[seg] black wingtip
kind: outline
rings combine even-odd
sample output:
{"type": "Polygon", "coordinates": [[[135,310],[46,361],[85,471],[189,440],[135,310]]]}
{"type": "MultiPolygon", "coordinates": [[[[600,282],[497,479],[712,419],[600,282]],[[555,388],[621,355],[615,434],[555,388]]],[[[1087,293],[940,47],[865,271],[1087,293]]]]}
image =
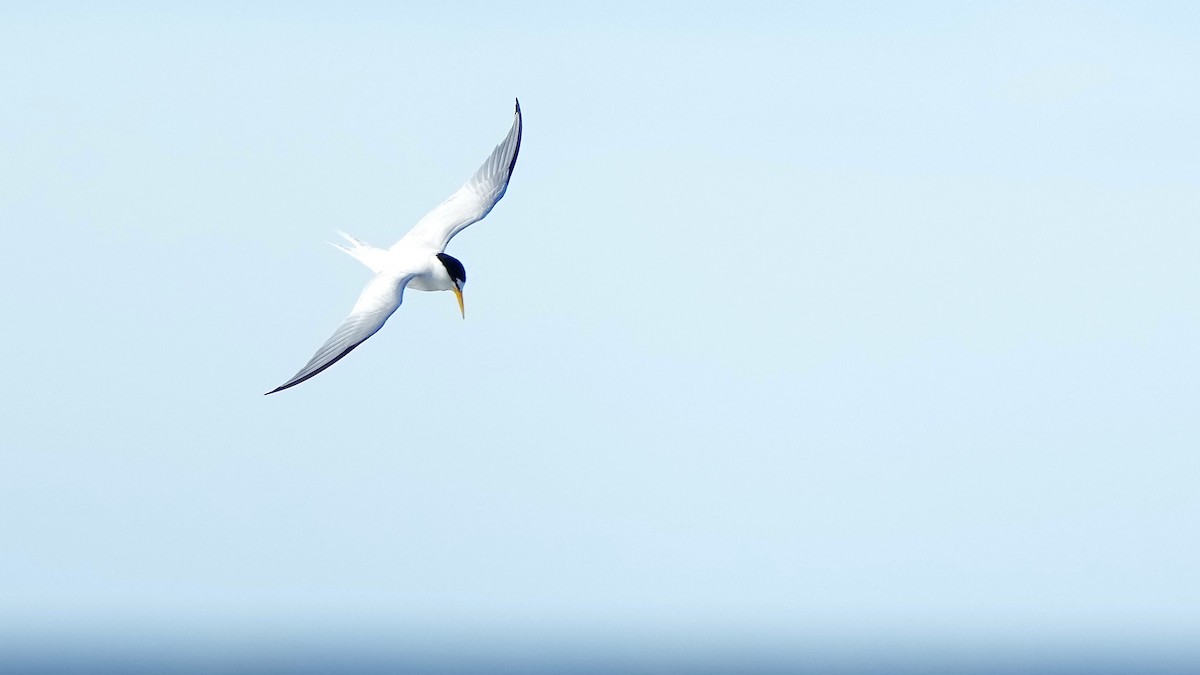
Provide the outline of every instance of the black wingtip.
{"type": "Polygon", "coordinates": [[[306,381],[319,374],[344,357],[364,342],[368,338],[364,338],[363,340],[348,347],[340,354],[313,371],[298,379],[294,379],[269,392],[263,395],[269,395],[298,385],[306,381]]]}
{"type": "Polygon", "coordinates": [[[517,130],[516,146],[508,167],[508,177],[511,179],[519,153],[523,129],[523,119],[520,108],[519,99],[515,99],[516,103],[515,110],[515,114],[516,118],[515,123],[517,130]]]}
{"type": "Polygon", "coordinates": [[[316,374],[315,372],[310,375],[302,379],[288,382],[264,394],[265,395],[270,395],[290,388],[299,384],[316,374]]]}

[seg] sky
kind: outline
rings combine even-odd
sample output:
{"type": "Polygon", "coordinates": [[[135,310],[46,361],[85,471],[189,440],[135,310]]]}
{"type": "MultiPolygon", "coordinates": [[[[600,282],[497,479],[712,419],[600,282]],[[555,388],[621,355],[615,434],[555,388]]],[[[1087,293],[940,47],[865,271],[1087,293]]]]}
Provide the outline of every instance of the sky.
{"type": "Polygon", "coordinates": [[[1103,653],[1197,658],[1200,374],[1200,227],[1200,9],[1195,4],[1107,2],[596,4],[503,2],[411,7],[392,3],[0,4],[0,285],[0,313],[9,319],[0,354],[0,642],[33,653],[60,645],[175,645],[382,645],[425,655],[538,653],[825,654],[870,658],[1103,653]],[[465,322],[451,294],[411,292],[382,331],[334,367],[294,389],[263,397],[299,369],[345,316],[370,272],[325,244],[338,228],[385,247],[466,180],[507,132],[516,96],[525,114],[523,147],[504,201],[447,248],[467,267],[465,322]]]}

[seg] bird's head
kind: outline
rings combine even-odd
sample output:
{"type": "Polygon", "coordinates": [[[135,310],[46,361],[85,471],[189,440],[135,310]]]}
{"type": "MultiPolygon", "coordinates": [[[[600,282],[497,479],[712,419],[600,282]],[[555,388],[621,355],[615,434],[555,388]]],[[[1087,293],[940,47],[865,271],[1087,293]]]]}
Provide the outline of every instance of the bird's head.
{"type": "Polygon", "coordinates": [[[455,258],[445,253],[439,253],[435,256],[445,268],[448,275],[452,283],[452,289],[455,294],[462,315],[465,320],[465,310],[462,292],[462,289],[466,281],[466,273],[463,264],[455,258]]]}

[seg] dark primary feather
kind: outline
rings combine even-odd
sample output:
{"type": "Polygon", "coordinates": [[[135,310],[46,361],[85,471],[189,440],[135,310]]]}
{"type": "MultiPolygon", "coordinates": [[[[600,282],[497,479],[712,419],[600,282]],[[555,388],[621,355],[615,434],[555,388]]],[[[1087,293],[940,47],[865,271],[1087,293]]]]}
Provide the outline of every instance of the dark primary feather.
{"type": "Polygon", "coordinates": [[[404,288],[412,276],[402,278],[381,274],[373,278],[364,289],[350,314],[336,331],[317,351],[305,366],[284,384],[271,391],[267,395],[295,386],[318,374],[338,361],[378,331],[401,304],[404,288]]]}

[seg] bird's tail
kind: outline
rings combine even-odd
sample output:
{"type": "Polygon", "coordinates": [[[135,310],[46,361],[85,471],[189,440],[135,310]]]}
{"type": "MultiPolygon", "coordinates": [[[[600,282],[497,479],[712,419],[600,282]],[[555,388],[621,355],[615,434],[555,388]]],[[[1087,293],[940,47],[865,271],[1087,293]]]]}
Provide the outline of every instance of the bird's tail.
{"type": "Polygon", "coordinates": [[[349,247],[331,242],[327,243],[355,258],[377,273],[382,270],[387,251],[380,249],[362,241],[340,230],[334,230],[350,243],[349,247]]]}

